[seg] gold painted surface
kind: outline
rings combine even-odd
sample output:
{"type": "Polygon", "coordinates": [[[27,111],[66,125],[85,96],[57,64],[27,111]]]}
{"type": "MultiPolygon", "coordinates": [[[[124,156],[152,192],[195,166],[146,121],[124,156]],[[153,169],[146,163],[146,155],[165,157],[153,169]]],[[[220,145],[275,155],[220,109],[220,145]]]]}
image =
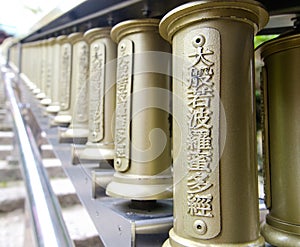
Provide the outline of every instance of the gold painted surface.
{"type": "Polygon", "coordinates": [[[220,104],[219,100],[220,82],[220,34],[216,29],[210,28],[201,28],[203,29],[192,30],[184,36],[184,81],[183,116],[183,120],[187,125],[187,133],[183,137],[183,142],[187,144],[182,153],[182,160],[185,160],[187,165],[182,179],[186,180],[187,189],[185,195],[187,203],[183,204],[182,210],[182,214],[188,213],[184,222],[184,228],[187,233],[193,237],[203,239],[208,239],[217,236],[221,229],[220,200],[219,161],[219,121],[220,117],[219,112],[220,104]]]}
{"type": "Polygon", "coordinates": [[[113,160],[114,156],[114,137],[116,94],[116,63],[117,49],[116,44],[110,39],[110,32],[111,28],[94,28],[87,31],[84,35],[90,46],[89,87],[89,132],[88,141],[80,155],[80,159],[97,160],[113,160]]]}
{"type": "Polygon", "coordinates": [[[256,31],[266,24],[268,19],[267,12],[256,1],[199,1],[182,5],[168,13],[163,18],[160,24],[160,34],[172,43],[173,53],[173,146],[174,172],[174,226],[165,246],[263,246],[264,242],[259,233],[259,221],[256,152],[254,89],[253,82],[254,67],[253,62],[254,57],[253,38],[256,31]],[[205,149],[196,149],[195,159],[191,159],[197,142],[204,139],[211,156],[204,156],[207,162],[203,163],[203,156],[205,149]],[[195,131],[196,123],[202,127],[207,126],[206,135],[199,136],[191,135],[191,130],[195,131]],[[189,63],[191,69],[196,65],[207,69],[202,71],[197,66],[194,74],[190,69],[188,77],[185,72],[185,63],[189,63]],[[191,187],[199,192],[194,197],[187,198],[191,187]],[[191,94],[187,94],[190,90],[196,83],[200,84],[191,94]],[[194,47],[194,51],[186,50],[190,41],[194,47]],[[201,108],[200,103],[209,102],[209,107],[201,108]],[[191,174],[191,166],[200,170],[191,174]],[[195,138],[195,142],[190,141],[189,136],[195,138]]]}
{"type": "Polygon", "coordinates": [[[60,55],[61,59],[60,85],[60,106],[62,111],[67,110],[69,109],[70,99],[70,93],[71,73],[71,62],[72,48],[70,43],[66,42],[67,43],[62,44],[61,51],[60,55]]]}
{"type": "Polygon", "coordinates": [[[123,39],[118,46],[117,78],[116,97],[116,112],[115,143],[115,168],[117,171],[124,172],[129,169],[130,149],[130,136],[131,132],[130,128],[131,114],[131,102],[132,78],[133,70],[132,72],[133,60],[133,42],[128,39],[123,39]]]}
{"type": "Polygon", "coordinates": [[[265,178],[267,183],[270,184],[270,191],[267,191],[269,200],[268,206],[270,211],[266,218],[266,223],[262,228],[262,233],[266,240],[272,244],[278,246],[300,246],[300,216],[299,212],[300,202],[298,195],[300,187],[300,158],[299,154],[300,140],[300,131],[299,124],[300,118],[299,101],[299,97],[298,93],[300,89],[299,79],[300,45],[300,34],[293,34],[281,37],[281,36],[262,45],[257,51],[261,56],[264,62],[264,69],[265,73],[264,80],[264,102],[268,102],[265,106],[265,113],[268,117],[268,124],[264,126],[267,127],[268,135],[264,147],[269,154],[269,164],[265,164],[270,168],[269,177],[265,178]]]}
{"type": "Polygon", "coordinates": [[[116,171],[111,182],[107,187],[106,193],[111,196],[137,200],[154,200],[166,198],[172,196],[171,147],[169,114],[170,112],[170,68],[168,64],[161,62],[165,54],[170,53],[170,45],[161,38],[158,32],[159,19],[142,19],[140,20],[129,20],[118,24],[112,28],[111,36],[118,44],[117,86],[115,144],[115,155],[114,164],[116,171]],[[158,68],[162,71],[160,74],[158,68]]]}

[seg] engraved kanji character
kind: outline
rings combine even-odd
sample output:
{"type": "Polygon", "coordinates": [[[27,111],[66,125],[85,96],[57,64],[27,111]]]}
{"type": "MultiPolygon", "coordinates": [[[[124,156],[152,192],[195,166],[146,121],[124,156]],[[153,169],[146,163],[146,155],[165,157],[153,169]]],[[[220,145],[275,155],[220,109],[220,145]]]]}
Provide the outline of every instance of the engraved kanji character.
{"type": "Polygon", "coordinates": [[[212,127],[209,123],[208,123],[210,119],[210,115],[212,112],[208,109],[204,107],[200,107],[199,109],[193,111],[192,114],[189,125],[191,129],[195,129],[204,128],[208,129],[212,127]]]}
{"type": "MultiPolygon", "coordinates": [[[[188,104],[189,105],[191,105],[194,109],[198,107],[209,107],[210,105],[210,98],[208,94],[207,96],[201,95],[201,92],[198,92],[189,90],[188,93],[188,99],[190,100],[188,104]]],[[[212,95],[212,94],[210,95],[211,97],[212,95]]]]}
{"type": "Polygon", "coordinates": [[[187,157],[188,169],[191,171],[203,171],[207,173],[210,173],[211,171],[210,167],[210,163],[212,160],[212,154],[211,150],[202,150],[200,153],[197,149],[196,151],[192,150],[194,151],[189,151],[187,157]]]}
{"type": "Polygon", "coordinates": [[[127,94],[128,90],[127,87],[127,83],[121,82],[122,83],[117,83],[117,100],[121,102],[126,102],[127,100],[127,94]]]}
{"type": "Polygon", "coordinates": [[[213,198],[211,194],[206,195],[202,195],[196,194],[190,193],[192,194],[188,194],[187,200],[188,210],[188,214],[192,215],[193,216],[212,217],[213,217],[212,210],[213,210],[212,206],[212,202],[213,198]]]}
{"type": "Polygon", "coordinates": [[[214,63],[207,58],[207,56],[210,56],[214,54],[214,52],[208,49],[204,50],[205,38],[203,35],[197,35],[193,41],[193,45],[196,49],[196,53],[189,55],[189,57],[194,57],[195,59],[191,66],[192,67],[196,65],[201,62],[205,65],[209,67],[213,65],[214,63]]]}
{"type": "Polygon", "coordinates": [[[191,68],[190,77],[190,84],[188,88],[195,88],[196,90],[202,85],[208,85],[206,86],[211,87],[213,86],[213,82],[211,80],[214,74],[214,72],[213,68],[201,68],[199,69],[195,68],[191,68]]]}
{"type": "Polygon", "coordinates": [[[205,129],[201,128],[198,133],[199,133],[199,142],[198,149],[201,150],[206,149],[210,149],[212,148],[211,143],[212,138],[211,138],[210,134],[210,130],[209,129],[205,129]]]}
{"type": "Polygon", "coordinates": [[[198,162],[199,170],[201,171],[205,171],[209,173],[211,172],[210,165],[210,164],[212,160],[212,152],[209,150],[201,150],[201,152],[199,154],[199,158],[198,162]]]}
{"type": "Polygon", "coordinates": [[[209,176],[208,173],[204,172],[200,171],[202,172],[192,172],[188,178],[188,183],[187,181],[188,189],[189,187],[188,193],[199,193],[205,191],[211,187],[212,185],[211,183],[206,180],[210,177],[209,176]]]}
{"type": "MultiPolygon", "coordinates": [[[[119,118],[126,116],[127,114],[128,109],[127,108],[127,102],[118,102],[116,106],[117,118],[118,118],[117,120],[119,121],[120,119],[119,118]]],[[[118,123],[118,122],[116,122],[116,126],[118,123]]]]}

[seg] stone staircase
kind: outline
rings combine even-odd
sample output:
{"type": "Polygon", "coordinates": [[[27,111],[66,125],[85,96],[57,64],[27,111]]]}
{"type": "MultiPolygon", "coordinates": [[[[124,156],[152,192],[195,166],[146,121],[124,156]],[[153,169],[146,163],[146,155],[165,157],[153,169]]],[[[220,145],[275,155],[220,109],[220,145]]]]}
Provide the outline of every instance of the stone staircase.
{"type": "MultiPolygon", "coordinates": [[[[15,143],[14,137],[13,122],[7,106],[2,88],[0,91],[0,246],[10,247],[29,247],[34,246],[32,239],[32,234],[29,217],[26,208],[26,189],[22,177],[21,165],[19,162],[19,152],[18,147],[15,143]]],[[[66,176],[60,162],[53,154],[51,146],[45,144],[42,148],[42,153],[43,163],[48,173],[53,190],[58,198],[61,206],[64,219],[70,235],[74,242],[76,247],[81,246],[103,246],[96,230],[86,210],[81,204],[77,196],[74,188],[71,182],[66,176]]]]}

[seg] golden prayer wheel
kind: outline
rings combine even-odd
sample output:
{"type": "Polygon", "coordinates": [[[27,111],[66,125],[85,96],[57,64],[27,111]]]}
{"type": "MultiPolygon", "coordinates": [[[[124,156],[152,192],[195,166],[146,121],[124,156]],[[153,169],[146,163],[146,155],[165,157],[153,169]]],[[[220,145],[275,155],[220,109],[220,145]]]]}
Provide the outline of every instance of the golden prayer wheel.
{"type": "Polygon", "coordinates": [[[299,81],[300,75],[299,65],[300,63],[300,34],[293,34],[284,35],[265,43],[258,49],[264,64],[262,72],[264,99],[264,143],[265,185],[265,197],[266,205],[269,210],[266,221],[262,226],[262,234],[268,242],[275,246],[294,247],[300,246],[300,202],[298,194],[300,190],[300,154],[299,150],[300,146],[300,97],[299,99],[300,85],[299,81]]]}
{"type": "Polygon", "coordinates": [[[61,58],[62,44],[67,40],[67,36],[65,35],[60,35],[55,39],[55,43],[53,46],[53,73],[51,99],[51,103],[47,108],[47,112],[51,114],[56,114],[59,112],[60,108],[59,103],[60,105],[60,99],[59,95],[60,91],[60,83],[61,75],[60,73],[62,65],[60,62],[61,62],[61,58]]]}
{"type": "Polygon", "coordinates": [[[90,46],[89,69],[89,131],[88,140],[83,151],[79,155],[79,159],[90,160],[113,160],[114,156],[114,117],[116,96],[115,84],[116,76],[116,64],[117,48],[115,43],[111,40],[110,35],[111,28],[94,28],[87,31],[84,35],[90,46]]]}
{"type": "Polygon", "coordinates": [[[41,54],[41,68],[39,82],[39,86],[40,92],[36,94],[36,98],[39,100],[41,100],[45,98],[46,96],[45,92],[47,85],[47,53],[48,49],[47,48],[48,44],[48,40],[46,39],[45,39],[41,41],[41,48],[40,46],[41,54]]]}
{"type": "Polygon", "coordinates": [[[32,88],[33,92],[33,94],[37,95],[38,94],[41,92],[42,71],[43,63],[42,65],[43,56],[43,52],[42,54],[44,42],[43,40],[39,40],[41,41],[36,41],[38,42],[36,48],[33,52],[34,56],[37,57],[37,70],[35,74],[33,82],[34,82],[35,86],[35,87],[32,88]]]}
{"type": "Polygon", "coordinates": [[[88,130],[88,83],[89,61],[89,47],[87,42],[84,38],[82,33],[80,33],[70,41],[73,43],[72,52],[72,66],[71,89],[70,107],[71,119],[72,119],[68,128],[66,131],[61,133],[60,137],[60,141],[63,142],[86,143],[89,131],[88,130]]]}
{"type": "Polygon", "coordinates": [[[54,65],[54,56],[53,49],[54,51],[55,38],[49,38],[47,41],[47,54],[45,77],[46,75],[45,83],[45,88],[44,90],[45,94],[45,98],[42,99],[40,103],[44,106],[47,106],[51,104],[52,100],[51,100],[53,84],[53,80],[54,70],[53,71],[54,65]]]}
{"type": "Polygon", "coordinates": [[[170,109],[170,91],[171,85],[169,64],[161,62],[162,56],[171,52],[170,45],[160,37],[158,29],[159,19],[142,19],[140,20],[130,20],[122,22],[113,27],[111,33],[112,39],[118,43],[117,79],[116,92],[116,108],[115,149],[114,166],[116,171],[112,180],[107,186],[106,193],[111,196],[141,201],[161,199],[172,196],[172,187],[170,129],[169,113],[170,109]],[[163,73],[157,73],[159,68],[163,73]]]}
{"type": "Polygon", "coordinates": [[[22,53],[21,72],[20,76],[29,88],[31,88],[32,84],[32,79],[30,71],[33,60],[32,58],[30,61],[30,54],[33,52],[34,46],[33,42],[29,43],[22,44],[22,53]],[[29,62],[24,62],[27,61],[29,62]]]}
{"type": "MultiPolygon", "coordinates": [[[[30,90],[32,90],[35,94],[40,92],[40,90],[38,87],[39,78],[41,71],[41,56],[40,52],[41,48],[41,41],[30,42],[30,51],[26,52],[25,58],[23,60],[22,64],[28,64],[28,66],[26,70],[26,75],[29,79],[27,84],[30,90]]],[[[29,43],[25,43],[24,46],[28,44],[29,43]]]]}
{"type": "Polygon", "coordinates": [[[67,36],[67,39],[63,40],[61,44],[60,59],[60,81],[59,92],[60,110],[56,117],[54,119],[54,124],[61,125],[66,126],[64,125],[69,125],[72,119],[71,98],[71,90],[72,56],[72,43],[83,35],[80,33],[73,33],[67,36]]]}
{"type": "Polygon", "coordinates": [[[169,238],[163,246],[204,246],[264,246],[264,240],[259,234],[258,180],[257,175],[254,78],[254,51],[253,44],[254,34],[268,22],[268,13],[257,1],[198,1],[185,4],[174,9],[165,15],[160,24],[160,34],[172,44],[173,52],[173,120],[174,198],[174,226],[169,233],[169,238]]]}

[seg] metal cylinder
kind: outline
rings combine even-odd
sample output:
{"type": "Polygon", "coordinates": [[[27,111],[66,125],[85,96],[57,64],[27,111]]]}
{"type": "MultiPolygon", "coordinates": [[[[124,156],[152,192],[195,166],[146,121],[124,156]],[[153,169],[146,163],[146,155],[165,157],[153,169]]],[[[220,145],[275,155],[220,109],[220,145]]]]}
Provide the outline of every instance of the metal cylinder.
{"type": "Polygon", "coordinates": [[[70,124],[72,118],[71,113],[71,83],[72,61],[72,42],[82,35],[81,33],[73,33],[69,35],[68,34],[67,39],[64,39],[61,45],[60,58],[60,84],[59,89],[60,107],[60,111],[54,119],[54,124],[61,125],[66,125],[70,124]]]}
{"type": "Polygon", "coordinates": [[[85,148],[79,155],[79,159],[92,160],[113,160],[114,156],[114,118],[116,95],[115,83],[116,77],[116,64],[117,48],[115,43],[111,40],[110,35],[111,28],[94,28],[85,32],[84,36],[89,43],[90,49],[89,66],[89,130],[88,141],[85,146],[85,148]]]}
{"type": "Polygon", "coordinates": [[[23,45],[24,47],[29,45],[30,46],[30,50],[24,53],[22,53],[22,57],[23,61],[22,62],[22,66],[24,65],[26,66],[26,70],[22,71],[26,76],[25,82],[28,86],[30,90],[32,90],[34,94],[40,93],[40,89],[38,85],[41,72],[41,41],[33,41],[35,42],[26,43],[23,45]],[[36,59],[31,59],[34,58],[36,59]]]}
{"type": "Polygon", "coordinates": [[[46,96],[45,92],[47,85],[47,54],[48,48],[47,50],[48,43],[47,39],[43,39],[45,40],[41,40],[40,44],[41,56],[41,68],[39,82],[39,86],[40,92],[36,94],[36,98],[40,100],[44,99],[46,96]]]}
{"type": "Polygon", "coordinates": [[[300,62],[300,34],[295,34],[280,37],[265,43],[258,50],[264,63],[263,71],[264,113],[264,142],[265,186],[266,204],[269,209],[269,213],[266,217],[266,221],[262,226],[262,234],[269,243],[276,246],[293,247],[300,246],[300,201],[298,195],[300,188],[300,154],[299,150],[300,146],[300,127],[299,123],[300,119],[300,100],[299,98],[300,86],[299,80],[300,76],[299,66],[300,62]]]}
{"type": "Polygon", "coordinates": [[[60,82],[61,76],[60,72],[62,67],[60,63],[61,59],[62,45],[67,40],[67,36],[65,35],[60,35],[55,39],[55,43],[53,46],[53,68],[52,85],[51,90],[52,88],[51,95],[51,103],[47,108],[47,113],[53,114],[57,114],[59,112],[60,108],[60,96],[59,98],[60,90],[60,82]]]}
{"type": "Polygon", "coordinates": [[[161,61],[165,53],[171,53],[170,45],[161,38],[158,31],[159,20],[155,19],[143,19],[141,20],[131,20],[122,22],[113,27],[111,34],[112,39],[118,43],[117,79],[116,98],[115,156],[114,161],[115,173],[112,182],[107,186],[106,193],[111,196],[126,198],[136,200],[155,200],[172,196],[171,150],[170,143],[170,123],[169,119],[170,101],[170,97],[169,92],[171,84],[169,74],[169,65],[161,61]],[[163,72],[158,73],[158,69],[163,72]]]}
{"type": "Polygon", "coordinates": [[[37,42],[36,47],[32,52],[31,55],[36,58],[34,65],[35,67],[36,65],[36,70],[34,74],[34,67],[32,69],[33,73],[32,71],[33,76],[32,81],[35,84],[33,85],[35,86],[31,87],[33,94],[37,95],[38,94],[41,92],[41,87],[42,69],[42,64],[43,56],[42,52],[43,46],[43,40],[38,40],[40,41],[35,41],[37,42]]]}
{"type": "Polygon", "coordinates": [[[173,149],[174,169],[174,227],[170,230],[169,237],[163,246],[264,246],[264,240],[259,234],[258,182],[257,175],[254,86],[253,79],[254,70],[253,59],[254,55],[253,40],[255,32],[268,22],[268,14],[257,1],[201,1],[188,3],[174,9],[164,16],[160,24],[160,34],[173,45],[173,149]]]}
{"type": "Polygon", "coordinates": [[[72,48],[72,68],[70,106],[70,112],[72,119],[68,128],[65,132],[61,133],[61,137],[60,141],[63,142],[86,143],[89,131],[88,130],[88,85],[89,59],[89,47],[87,42],[84,38],[82,33],[77,33],[75,37],[71,41],[73,45],[72,48]]]}
{"type": "Polygon", "coordinates": [[[52,100],[51,101],[53,84],[54,66],[55,62],[54,58],[54,50],[55,38],[52,37],[52,38],[47,39],[46,47],[47,51],[46,50],[47,53],[45,77],[45,88],[44,90],[45,94],[45,98],[42,99],[40,103],[44,106],[47,106],[51,104],[52,100]]]}

